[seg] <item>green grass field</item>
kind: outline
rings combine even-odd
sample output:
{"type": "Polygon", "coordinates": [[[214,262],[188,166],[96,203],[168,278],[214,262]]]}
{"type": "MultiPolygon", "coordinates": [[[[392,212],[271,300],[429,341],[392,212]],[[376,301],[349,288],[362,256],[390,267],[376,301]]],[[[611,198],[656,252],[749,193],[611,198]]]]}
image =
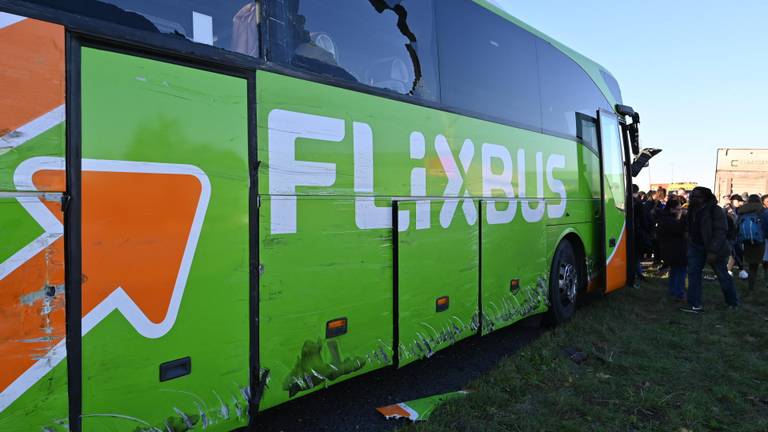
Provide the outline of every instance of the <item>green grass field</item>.
{"type": "Polygon", "coordinates": [[[757,291],[748,295],[745,283],[738,281],[737,286],[744,306],[737,310],[726,310],[717,281],[704,281],[704,315],[692,315],[678,311],[679,305],[666,295],[667,279],[655,278],[643,283],[637,288],[628,288],[581,308],[572,322],[547,332],[519,353],[502,361],[494,371],[468,385],[473,392],[465,398],[446,403],[426,422],[409,426],[409,431],[768,431],[768,290],[764,279],[759,280],[757,291]],[[569,358],[568,350],[586,353],[586,359],[579,365],[569,358]]]}

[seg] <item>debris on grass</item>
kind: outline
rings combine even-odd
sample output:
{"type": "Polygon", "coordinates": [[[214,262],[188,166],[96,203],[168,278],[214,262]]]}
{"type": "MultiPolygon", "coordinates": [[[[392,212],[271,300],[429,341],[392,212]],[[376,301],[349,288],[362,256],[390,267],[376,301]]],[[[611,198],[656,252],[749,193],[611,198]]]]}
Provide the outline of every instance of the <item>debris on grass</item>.
{"type": "Polygon", "coordinates": [[[464,396],[469,393],[466,391],[458,391],[428,397],[377,408],[377,411],[383,415],[388,419],[394,419],[405,418],[414,422],[419,421],[426,421],[438,406],[448,400],[459,398],[464,396]]]}

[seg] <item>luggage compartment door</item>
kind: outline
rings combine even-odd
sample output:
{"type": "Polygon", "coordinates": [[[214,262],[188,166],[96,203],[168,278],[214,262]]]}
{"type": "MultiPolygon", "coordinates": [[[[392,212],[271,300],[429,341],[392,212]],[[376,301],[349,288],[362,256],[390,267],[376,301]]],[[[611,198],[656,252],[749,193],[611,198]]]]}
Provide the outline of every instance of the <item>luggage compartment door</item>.
{"type": "Polygon", "coordinates": [[[82,214],[80,239],[82,243],[82,431],[189,430],[229,430],[247,426],[250,382],[249,319],[250,284],[248,79],[127,53],[85,46],[80,48],[81,106],[82,124],[80,189],[82,214]]]}
{"type": "Polygon", "coordinates": [[[406,224],[396,221],[395,226],[409,227],[397,234],[396,273],[397,313],[396,330],[398,346],[398,366],[402,366],[419,359],[429,357],[438,351],[478,332],[479,274],[479,238],[478,203],[469,199],[449,199],[436,201],[400,201],[395,204],[398,209],[412,209],[410,213],[416,215],[416,223],[406,224]],[[454,215],[453,219],[441,217],[441,213],[454,215]],[[462,213],[467,214],[468,223],[462,213]]]}

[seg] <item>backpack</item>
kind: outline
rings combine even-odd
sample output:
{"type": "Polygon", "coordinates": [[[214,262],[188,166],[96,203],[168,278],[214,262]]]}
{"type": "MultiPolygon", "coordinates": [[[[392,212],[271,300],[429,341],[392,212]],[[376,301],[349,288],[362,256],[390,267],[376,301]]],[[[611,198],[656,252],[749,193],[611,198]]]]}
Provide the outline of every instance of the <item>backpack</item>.
{"type": "Polygon", "coordinates": [[[742,244],[759,244],[764,242],[764,234],[760,218],[757,213],[749,213],[741,216],[739,220],[738,242],[742,244]]]}

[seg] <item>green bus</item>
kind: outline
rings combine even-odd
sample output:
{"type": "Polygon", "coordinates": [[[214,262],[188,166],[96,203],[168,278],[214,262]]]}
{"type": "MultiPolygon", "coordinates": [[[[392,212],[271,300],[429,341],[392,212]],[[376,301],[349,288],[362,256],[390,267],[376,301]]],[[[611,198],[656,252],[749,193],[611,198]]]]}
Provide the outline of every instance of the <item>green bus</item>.
{"type": "Polygon", "coordinates": [[[539,313],[556,325],[571,318],[578,299],[619,289],[632,279],[631,160],[638,153],[638,115],[623,102],[617,81],[604,68],[483,0],[37,0],[0,0],[0,347],[0,431],[228,431],[249,426],[259,412],[379,368],[403,367],[471,336],[484,335],[539,313]]]}

